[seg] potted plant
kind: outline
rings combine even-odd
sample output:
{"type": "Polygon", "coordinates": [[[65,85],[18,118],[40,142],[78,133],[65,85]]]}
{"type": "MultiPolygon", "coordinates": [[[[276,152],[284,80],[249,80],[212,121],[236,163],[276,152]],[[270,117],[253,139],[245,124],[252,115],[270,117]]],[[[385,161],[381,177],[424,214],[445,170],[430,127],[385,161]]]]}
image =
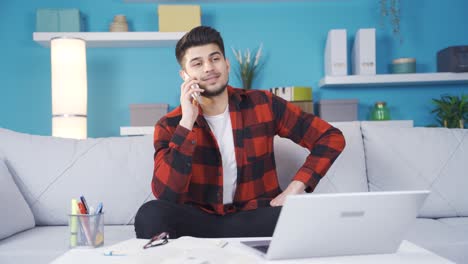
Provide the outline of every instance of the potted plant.
{"type": "Polygon", "coordinates": [[[400,0],[379,0],[381,17],[382,17],[381,22],[382,27],[384,27],[385,22],[385,18],[389,17],[390,22],[392,26],[392,31],[395,36],[399,37],[401,43],[403,40],[400,33],[400,9],[401,5],[400,4],[400,0]]]}
{"type": "Polygon", "coordinates": [[[432,103],[436,106],[431,112],[436,114],[436,119],[440,126],[451,128],[464,128],[465,122],[468,118],[468,93],[466,96],[465,94],[460,97],[458,96],[442,95],[440,99],[432,99],[432,103]]]}
{"type": "Polygon", "coordinates": [[[233,47],[232,49],[239,67],[237,68],[236,73],[237,77],[242,81],[242,85],[244,89],[251,89],[253,81],[257,77],[258,73],[263,65],[260,61],[262,53],[262,48],[263,47],[262,43],[255,53],[255,57],[253,57],[251,53],[249,48],[243,54],[241,50],[235,50],[233,47]]]}

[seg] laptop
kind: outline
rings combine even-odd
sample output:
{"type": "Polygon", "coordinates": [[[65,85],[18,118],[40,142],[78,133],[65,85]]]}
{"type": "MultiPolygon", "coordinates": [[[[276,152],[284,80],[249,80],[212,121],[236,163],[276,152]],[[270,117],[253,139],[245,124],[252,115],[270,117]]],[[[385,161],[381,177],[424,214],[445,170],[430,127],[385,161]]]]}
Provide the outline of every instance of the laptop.
{"type": "Polygon", "coordinates": [[[406,232],[417,216],[419,210],[430,191],[417,191],[367,192],[357,193],[311,194],[292,195],[287,197],[282,209],[271,240],[264,240],[242,241],[242,243],[256,250],[268,260],[353,255],[395,253],[398,249],[406,232]]]}

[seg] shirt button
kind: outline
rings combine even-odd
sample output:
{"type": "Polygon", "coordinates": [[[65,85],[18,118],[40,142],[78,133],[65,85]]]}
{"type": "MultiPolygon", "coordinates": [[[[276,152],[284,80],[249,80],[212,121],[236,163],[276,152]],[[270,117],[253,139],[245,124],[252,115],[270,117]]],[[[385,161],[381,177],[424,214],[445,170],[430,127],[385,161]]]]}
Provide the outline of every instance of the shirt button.
{"type": "Polygon", "coordinates": [[[188,162],[187,161],[186,166],[190,167],[192,165],[190,164],[192,163],[188,162]]]}
{"type": "Polygon", "coordinates": [[[194,141],[193,139],[191,142],[192,145],[195,145],[196,143],[195,139],[194,141]]]}

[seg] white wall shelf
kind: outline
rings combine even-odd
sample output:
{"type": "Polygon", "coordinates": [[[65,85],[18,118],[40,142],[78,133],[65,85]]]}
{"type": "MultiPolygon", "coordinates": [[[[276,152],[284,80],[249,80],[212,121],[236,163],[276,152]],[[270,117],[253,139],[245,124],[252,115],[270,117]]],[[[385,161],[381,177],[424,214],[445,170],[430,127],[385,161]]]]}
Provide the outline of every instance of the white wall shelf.
{"type": "Polygon", "coordinates": [[[417,73],[413,74],[389,74],[367,75],[330,76],[326,76],[320,80],[319,87],[323,88],[330,87],[338,87],[343,88],[361,86],[386,86],[409,85],[416,85],[455,84],[468,83],[468,73],[417,73]]]}
{"type": "Polygon", "coordinates": [[[87,43],[87,47],[166,47],[175,46],[177,42],[186,32],[33,32],[33,40],[37,42],[42,46],[46,47],[50,47],[50,40],[59,37],[83,38],[87,43]]]}
{"type": "Polygon", "coordinates": [[[321,1],[319,0],[200,0],[196,1],[190,0],[123,0],[124,3],[150,3],[171,4],[185,4],[189,3],[190,4],[211,3],[249,3],[282,2],[306,2],[321,1]]]}
{"type": "Polygon", "coordinates": [[[122,126],[124,127],[120,127],[120,135],[123,136],[135,136],[148,135],[152,135],[154,132],[154,126],[122,126]]]}

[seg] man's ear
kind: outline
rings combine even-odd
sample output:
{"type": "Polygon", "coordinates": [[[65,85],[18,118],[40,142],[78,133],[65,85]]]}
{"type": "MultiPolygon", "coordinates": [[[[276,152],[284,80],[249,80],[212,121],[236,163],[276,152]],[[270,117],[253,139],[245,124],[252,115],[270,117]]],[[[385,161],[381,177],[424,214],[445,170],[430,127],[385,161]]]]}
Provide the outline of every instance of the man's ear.
{"type": "Polygon", "coordinates": [[[186,77],[185,74],[186,76],[185,70],[184,69],[180,69],[179,72],[179,74],[182,80],[185,81],[186,77]]]}
{"type": "Polygon", "coordinates": [[[230,71],[230,63],[229,59],[226,58],[225,60],[226,60],[227,70],[228,74],[230,71]]]}

